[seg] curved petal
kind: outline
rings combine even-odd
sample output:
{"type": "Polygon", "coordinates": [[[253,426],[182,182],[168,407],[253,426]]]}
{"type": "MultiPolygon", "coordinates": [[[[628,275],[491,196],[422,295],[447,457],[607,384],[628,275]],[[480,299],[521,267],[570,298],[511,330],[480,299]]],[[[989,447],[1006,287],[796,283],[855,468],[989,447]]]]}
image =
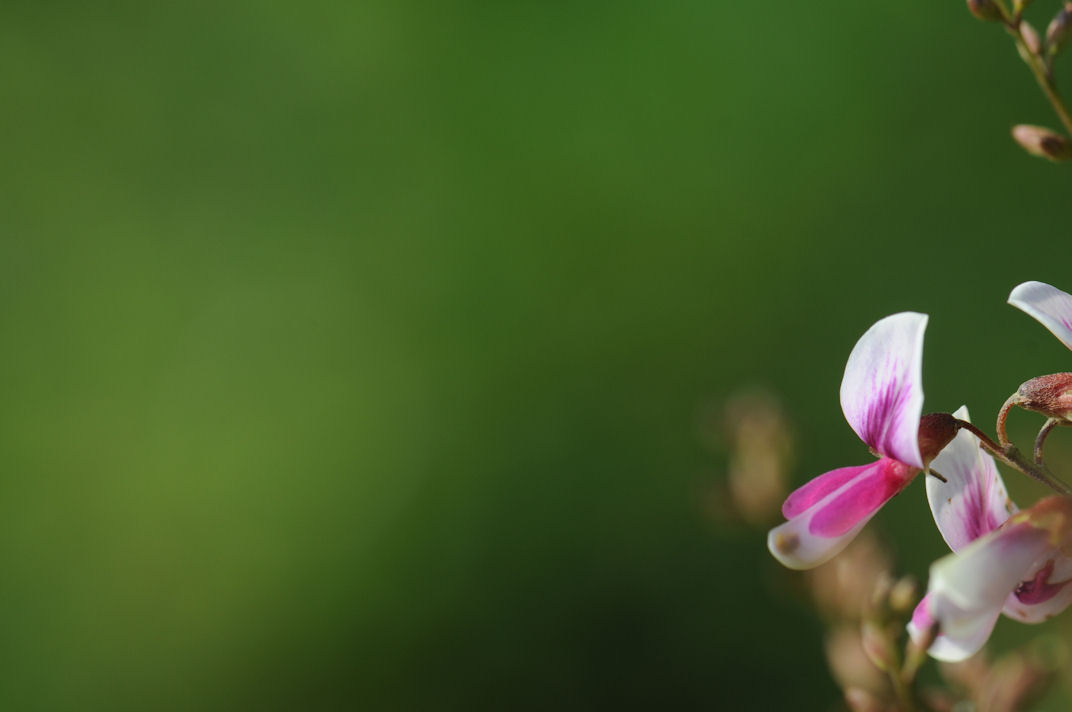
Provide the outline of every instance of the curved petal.
{"type": "Polygon", "coordinates": [[[1035,281],[1029,281],[1019,285],[1012,290],[1008,299],[1008,303],[1022,310],[1040,322],[1063,343],[1072,350],[1072,296],[1050,285],[1035,281]]]}
{"type": "MultiPolygon", "coordinates": [[[[998,528],[1017,510],[1011,501],[992,457],[981,449],[978,438],[967,430],[962,429],[931,463],[932,470],[946,478],[946,483],[933,476],[926,478],[927,497],[936,525],[952,551],[958,551],[977,538],[998,528]]],[[[959,420],[969,420],[968,409],[963,406],[953,414],[959,420]]]]}
{"type": "Polygon", "coordinates": [[[1000,611],[994,611],[992,615],[969,616],[965,611],[957,609],[948,599],[936,599],[935,594],[928,593],[917,606],[907,627],[910,637],[915,641],[920,641],[935,622],[939,621],[939,616],[948,622],[941,629],[928,651],[931,656],[941,661],[954,662],[966,659],[982,648],[995,627],[1000,611]]]}
{"type": "Polygon", "coordinates": [[[841,404],[847,420],[860,438],[879,454],[922,469],[924,465],[919,450],[918,433],[923,401],[922,381],[921,377],[923,338],[928,316],[912,312],[904,312],[884,318],[873,325],[858,341],[848,359],[840,391],[841,404]]]}
{"type": "Polygon", "coordinates": [[[793,569],[808,569],[822,564],[844,549],[883,504],[904,488],[919,471],[889,458],[884,458],[869,465],[838,469],[821,475],[792,494],[783,508],[790,520],[771,530],[768,535],[768,547],[773,556],[784,565],[793,569]]]}

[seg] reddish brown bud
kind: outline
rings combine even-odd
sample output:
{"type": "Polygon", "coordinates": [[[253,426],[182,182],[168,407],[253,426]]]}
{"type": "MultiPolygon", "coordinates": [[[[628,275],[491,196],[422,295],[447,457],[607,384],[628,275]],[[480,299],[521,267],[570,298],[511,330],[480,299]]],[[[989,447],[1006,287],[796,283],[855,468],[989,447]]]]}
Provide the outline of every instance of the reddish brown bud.
{"type": "Polygon", "coordinates": [[[980,20],[985,21],[1002,21],[1004,18],[1000,9],[993,0],[967,0],[967,5],[971,13],[980,20]]]}
{"type": "Polygon", "coordinates": [[[1072,144],[1063,136],[1045,127],[1021,124],[1014,126],[1011,133],[1014,139],[1030,154],[1057,162],[1072,160],[1072,144]]]}
{"type": "Polygon", "coordinates": [[[918,437],[920,452],[924,464],[928,465],[953,438],[956,434],[958,429],[955,418],[951,414],[945,413],[926,414],[921,418],[918,437]]]}
{"type": "Polygon", "coordinates": [[[1018,392],[1020,407],[1054,418],[1069,420],[1072,413],[1072,373],[1059,373],[1039,377],[1026,382],[1019,387],[1018,392]]]}

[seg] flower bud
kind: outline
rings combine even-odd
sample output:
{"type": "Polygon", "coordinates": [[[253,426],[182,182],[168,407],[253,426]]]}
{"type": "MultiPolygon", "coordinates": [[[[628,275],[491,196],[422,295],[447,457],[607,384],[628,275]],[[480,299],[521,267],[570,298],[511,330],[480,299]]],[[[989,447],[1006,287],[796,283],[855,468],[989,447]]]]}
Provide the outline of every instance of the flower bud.
{"type": "Polygon", "coordinates": [[[897,613],[910,613],[918,601],[919,597],[918,585],[915,579],[909,575],[901,578],[895,583],[890,591],[889,598],[889,604],[891,609],[897,613]]]}
{"type": "Polygon", "coordinates": [[[1057,52],[1066,40],[1072,27],[1072,2],[1066,2],[1064,8],[1057,13],[1047,28],[1046,35],[1046,42],[1049,52],[1052,54],[1057,52]]]}
{"type": "Polygon", "coordinates": [[[870,661],[878,668],[883,671],[890,671],[899,667],[899,655],[889,632],[877,621],[873,619],[863,621],[861,629],[862,646],[870,661]]]}
{"type": "Polygon", "coordinates": [[[1039,34],[1031,24],[1025,20],[1020,22],[1020,34],[1029,52],[1034,55],[1040,54],[1041,50],[1041,40],[1039,34]]]}
{"type": "Polygon", "coordinates": [[[848,707],[852,712],[885,712],[886,706],[873,694],[864,689],[852,687],[845,689],[844,694],[845,700],[848,707]]]}
{"type": "Polygon", "coordinates": [[[1019,398],[1017,404],[1021,407],[1054,418],[1069,420],[1072,415],[1072,373],[1059,373],[1039,377],[1026,382],[1019,387],[1017,394],[1019,398]]]}
{"type": "Polygon", "coordinates": [[[1014,126],[1011,133],[1015,141],[1030,154],[1057,162],[1072,160],[1072,144],[1063,136],[1045,127],[1021,124],[1014,126]]]}
{"type": "Polygon", "coordinates": [[[971,13],[978,19],[984,21],[1002,21],[1004,18],[1000,9],[993,0],[967,0],[967,5],[971,13]]]}

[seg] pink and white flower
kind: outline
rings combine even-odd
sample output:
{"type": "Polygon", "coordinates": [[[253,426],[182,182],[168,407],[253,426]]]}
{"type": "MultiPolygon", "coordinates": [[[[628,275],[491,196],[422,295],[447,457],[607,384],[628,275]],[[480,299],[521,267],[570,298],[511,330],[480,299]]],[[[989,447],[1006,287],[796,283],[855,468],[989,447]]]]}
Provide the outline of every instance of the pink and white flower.
{"type": "MultiPolygon", "coordinates": [[[[914,640],[922,640],[936,623],[939,633],[928,651],[933,657],[947,661],[961,661],[978,651],[987,641],[1001,613],[1026,623],[1038,623],[1063,611],[1072,601],[1072,560],[1066,551],[1072,539],[1072,498],[1051,497],[1020,513],[1011,501],[992,457],[981,450],[976,436],[963,428],[931,464],[947,480],[927,479],[927,496],[936,524],[953,553],[932,564],[927,594],[917,607],[907,629],[914,640]]],[[[962,420],[968,420],[967,408],[962,408],[953,415],[962,420]]]]}
{"type": "Polygon", "coordinates": [[[1009,295],[1008,303],[1020,309],[1041,323],[1069,348],[1072,349],[1072,296],[1050,285],[1035,281],[1029,281],[1016,286],[1009,295]]]}
{"type": "Polygon", "coordinates": [[[879,320],[859,339],[848,359],[840,391],[842,409],[851,427],[880,459],[873,463],[836,469],[819,476],[790,494],[781,509],[788,521],[768,532],[768,547],[776,559],[791,569],[808,569],[823,563],[841,551],[887,501],[904,489],[953,436],[956,427],[948,414],[921,416],[923,397],[921,370],[923,337],[927,322],[925,314],[904,312],[879,320]]]}

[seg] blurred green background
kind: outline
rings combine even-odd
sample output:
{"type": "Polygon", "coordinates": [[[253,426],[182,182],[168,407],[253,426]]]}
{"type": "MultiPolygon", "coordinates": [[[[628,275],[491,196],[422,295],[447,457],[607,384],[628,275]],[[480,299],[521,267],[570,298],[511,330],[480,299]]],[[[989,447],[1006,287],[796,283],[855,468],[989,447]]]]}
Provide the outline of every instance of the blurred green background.
{"type": "MultiPolygon", "coordinates": [[[[906,308],[931,313],[924,370],[928,411],[968,405],[984,425],[1021,380],[1072,365],[1067,349],[1003,300],[1017,282],[1036,278],[1069,289],[1068,169],[1025,156],[1007,137],[1012,123],[1056,123],[1006,36],[973,20],[961,3],[449,2],[4,3],[0,13],[0,89],[4,171],[0,171],[0,562],[0,708],[21,710],[222,709],[827,709],[839,696],[823,662],[820,623],[781,585],[790,580],[766,554],[764,532],[716,522],[708,507],[728,457],[706,434],[703,414],[741,387],[760,384],[780,394],[798,429],[798,464],[791,482],[870,457],[844,421],[836,397],[845,359],[858,336],[877,318],[906,308]]],[[[902,569],[921,576],[943,547],[916,486],[877,519],[892,535],[902,569]]]]}

